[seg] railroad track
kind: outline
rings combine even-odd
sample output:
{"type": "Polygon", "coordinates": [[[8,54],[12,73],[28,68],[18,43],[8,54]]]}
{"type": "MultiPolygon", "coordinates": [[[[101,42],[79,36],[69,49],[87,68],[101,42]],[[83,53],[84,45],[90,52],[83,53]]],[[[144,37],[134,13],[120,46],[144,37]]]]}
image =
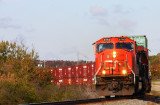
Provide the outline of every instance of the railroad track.
{"type": "Polygon", "coordinates": [[[23,104],[18,104],[21,105],[72,105],[85,104],[94,103],[98,103],[110,101],[110,102],[112,101],[123,100],[132,99],[136,99],[140,100],[153,102],[159,104],[160,104],[160,97],[151,95],[137,95],[133,96],[120,96],[112,98],[108,97],[104,98],[87,99],[83,100],[66,101],[55,102],[51,102],[37,103],[23,104]]]}

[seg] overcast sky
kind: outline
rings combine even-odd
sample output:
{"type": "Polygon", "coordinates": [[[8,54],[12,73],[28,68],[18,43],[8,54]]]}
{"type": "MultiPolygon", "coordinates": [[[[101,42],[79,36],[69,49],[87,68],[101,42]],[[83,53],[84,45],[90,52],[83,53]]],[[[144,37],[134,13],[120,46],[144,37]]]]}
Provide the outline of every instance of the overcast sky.
{"type": "Polygon", "coordinates": [[[154,55],[160,52],[160,0],[98,0],[0,0],[0,41],[5,40],[13,41],[18,38],[19,39],[23,39],[25,44],[29,47],[33,46],[39,54],[41,61],[42,59],[49,60],[78,60],[77,54],[79,55],[79,59],[88,60],[94,60],[94,49],[92,43],[93,43],[103,37],[115,36],[128,35],[147,35],[149,43],[150,55],[154,55]]]}

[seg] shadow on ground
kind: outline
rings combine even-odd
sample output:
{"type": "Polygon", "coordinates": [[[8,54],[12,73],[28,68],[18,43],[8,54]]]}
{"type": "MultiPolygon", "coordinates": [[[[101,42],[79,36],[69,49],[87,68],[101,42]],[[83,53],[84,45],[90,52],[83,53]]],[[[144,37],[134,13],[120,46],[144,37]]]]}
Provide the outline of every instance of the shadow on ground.
{"type": "Polygon", "coordinates": [[[153,102],[159,104],[160,104],[160,96],[148,95],[144,95],[146,96],[140,98],[136,98],[134,99],[139,99],[140,100],[153,102]]]}

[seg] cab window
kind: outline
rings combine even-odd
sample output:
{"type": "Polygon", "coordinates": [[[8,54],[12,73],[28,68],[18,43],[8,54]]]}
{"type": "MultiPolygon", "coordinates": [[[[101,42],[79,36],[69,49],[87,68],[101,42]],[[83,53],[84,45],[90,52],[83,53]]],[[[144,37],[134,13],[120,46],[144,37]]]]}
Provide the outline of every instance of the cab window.
{"type": "Polygon", "coordinates": [[[97,44],[97,51],[98,53],[106,49],[113,49],[114,46],[113,43],[101,43],[97,44]]]}
{"type": "Polygon", "coordinates": [[[134,44],[132,43],[126,43],[122,42],[124,43],[116,43],[116,49],[126,49],[132,51],[134,50],[134,44]]]}

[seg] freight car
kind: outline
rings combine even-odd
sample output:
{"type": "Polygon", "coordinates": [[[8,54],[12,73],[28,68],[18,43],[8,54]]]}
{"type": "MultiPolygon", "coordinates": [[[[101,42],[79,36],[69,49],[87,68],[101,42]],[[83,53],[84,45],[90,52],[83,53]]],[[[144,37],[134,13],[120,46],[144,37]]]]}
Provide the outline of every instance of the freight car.
{"type": "Polygon", "coordinates": [[[121,37],[106,37],[99,40],[94,43],[95,47],[95,61],[96,71],[94,79],[95,84],[97,93],[102,96],[123,95],[132,95],[134,94],[150,92],[151,90],[151,75],[149,70],[148,57],[147,40],[146,36],[123,36],[121,37]]]}
{"type": "Polygon", "coordinates": [[[81,65],[73,66],[64,67],[52,68],[41,68],[41,69],[39,68],[38,70],[40,73],[40,77],[42,77],[41,74],[48,73],[46,74],[50,74],[47,76],[51,76],[52,80],[51,81],[52,83],[59,86],[64,85],[83,85],[81,84],[91,85],[95,82],[93,80],[95,73],[95,63],[90,63],[81,65]]]}

